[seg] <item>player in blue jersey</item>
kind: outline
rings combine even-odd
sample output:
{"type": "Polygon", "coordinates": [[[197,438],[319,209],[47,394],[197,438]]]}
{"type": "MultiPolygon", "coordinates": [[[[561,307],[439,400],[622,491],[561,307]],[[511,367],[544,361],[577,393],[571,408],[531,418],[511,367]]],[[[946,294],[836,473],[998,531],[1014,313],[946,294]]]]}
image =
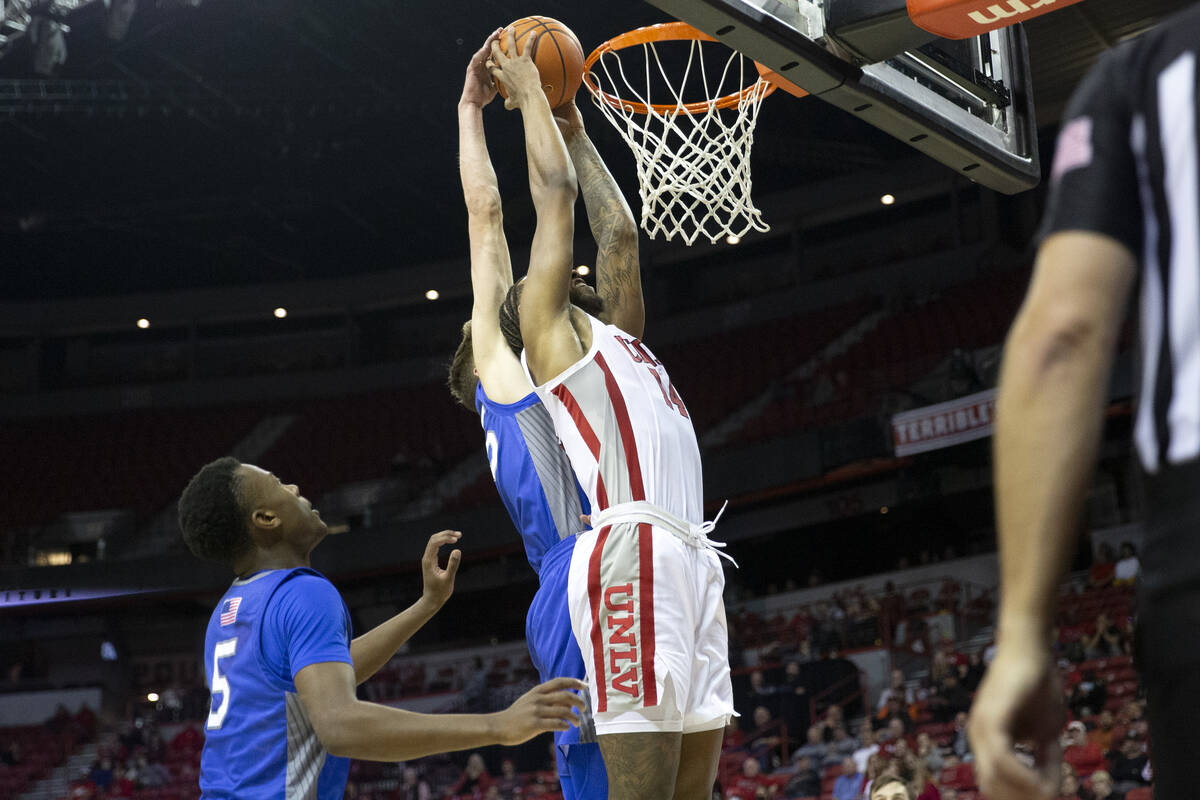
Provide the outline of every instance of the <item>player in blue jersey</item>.
{"type": "Polygon", "coordinates": [[[355,688],[384,665],[401,645],[433,615],[451,594],[461,552],[454,549],[444,570],[438,566],[438,548],[458,541],[461,534],[444,530],[430,538],[422,562],[424,593],[415,605],[365,634],[352,640],[349,613],[334,586],[310,566],[311,551],[329,533],[326,525],[295,485],[284,485],[273,473],[224,457],[203,467],[190,481],[179,502],[179,519],[185,542],[195,555],[228,564],[237,577],[212,614],[205,640],[205,665],[212,696],[201,766],[200,787],[204,800],[332,800],[343,796],[351,758],[394,762],[441,752],[495,744],[516,745],[542,732],[564,730],[580,719],[571,711],[581,700],[568,690],[583,690],[585,684],[571,677],[540,684],[501,713],[480,715],[421,715],[356,699],[355,688]]]}
{"type": "MultiPolygon", "coordinates": [[[[449,386],[457,401],[480,416],[490,468],[502,501],[522,537],[529,562],[539,577],[539,588],[528,613],[526,631],[531,657],[540,675],[586,676],[581,653],[573,634],[567,606],[567,577],[576,535],[583,527],[579,515],[590,513],[589,504],[560,445],[552,423],[500,328],[499,309],[513,281],[510,257],[503,229],[499,190],[484,138],[482,110],[497,94],[486,66],[497,31],[471,59],[459,108],[460,166],[468,217],[474,308],[451,366],[449,386]]],[[[611,310],[641,314],[636,225],[627,204],[586,133],[577,108],[571,102],[559,110],[558,124],[576,167],[598,248],[596,264],[599,292],[593,292],[578,275],[572,301],[605,319],[611,310]]],[[[608,797],[607,777],[590,719],[585,712],[583,724],[555,734],[558,767],[565,800],[602,800],[608,797]]]]}

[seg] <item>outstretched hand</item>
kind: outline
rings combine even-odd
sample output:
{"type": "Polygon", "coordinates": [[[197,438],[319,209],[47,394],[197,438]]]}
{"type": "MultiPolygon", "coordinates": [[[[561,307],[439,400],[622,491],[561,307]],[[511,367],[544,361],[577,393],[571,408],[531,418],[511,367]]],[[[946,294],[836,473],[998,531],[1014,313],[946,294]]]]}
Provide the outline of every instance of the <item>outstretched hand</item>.
{"type": "Polygon", "coordinates": [[[497,41],[503,29],[498,27],[487,39],[478,51],[473,54],[467,68],[465,81],[462,96],[460,102],[476,105],[481,108],[487,105],[497,95],[497,90],[488,70],[488,63],[491,52],[492,44],[497,41]]]}
{"type": "Polygon", "coordinates": [[[1045,648],[1013,642],[1007,646],[1002,643],[980,687],[971,712],[968,731],[980,788],[993,800],[1049,800],[1059,795],[1060,763],[1061,756],[1058,739],[1065,716],[1062,691],[1053,658],[1045,648]],[[1014,751],[1015,744],[1032,745],[1033,765],[1014,751]]]}
{"type": "Polygon", "coordinates": [[[421,561],[424,590],[422,595],[440,609],[453,593],[455,577],[461,561],[462,551],[456,548],[450,554],[445,569],[439,566],[439,551],[442,546],[458,542],[461,537],[461,532],[445,530],[430,537],[421,561]]]}
{"type": "Polygon", "coordinates": [[[584,123],[579,110],[573,98],[552,110],[554,119],[565,139],[572,135],[584,132],[584,123]]]}
{"type": "Polygon", "coordinates": [[[556,678],[535,687],[520,697],[508,708],[498,713],[500,743],[509,746],[520,744],[543,732],[566,730],[573,724],[579,725],[579,715],[573,710],[584,706],[584,700],[572,692],[586,690],[586,683],[570,678],[556,678]]]}
{"type": "MultiPolygon", "coordinates": [[[[523,52],[510,29],[509,36],[512,53],[507,54],[501,49],[498,39],[492,41],[489,69],[493,79],[505,87],[507,95],[504,108],[511,110],[520,107],[531,99],[538,96],[545,97],[541,84],[541,76],[531,57],[530,52],[523,52]]],[[[529,36],[526,41],[533,40],[529,36]]]]}

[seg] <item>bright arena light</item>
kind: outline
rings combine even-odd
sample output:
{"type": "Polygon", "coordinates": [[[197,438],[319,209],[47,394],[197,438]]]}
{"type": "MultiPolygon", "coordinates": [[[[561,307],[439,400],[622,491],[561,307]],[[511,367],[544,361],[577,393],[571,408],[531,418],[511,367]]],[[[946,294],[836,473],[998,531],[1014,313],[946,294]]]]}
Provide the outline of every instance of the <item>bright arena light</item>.
{"type": "Polygon", "coordinates": [[[737,234],[729,234],[726,239],[727,243],[731,245],[735,245],[740,243],[741,239],[737,234]]]}
{"type": "Polygon", "coordinates": [[[138,328],[142,329],[146,329],[150,327],[150,321],[146,318],[139,318],[136,324],[138,328]]]}
{"type": "Polygon", "coordinates": [[[273,313],[276,318],[281,319],[286,318],[288,311],[283,307],[276,307],[273,313]]]}
{"type": "Polygon", "coordinates": [[[577,273],[582,276],[587,276],[590,272],[590,268],[585,265],[581,265],[576,268],[577,273]]]}
{"type": "Polygon", "coordinates": [[[436,300],[440,297],[440,293],[435,289],[430,289],[425,293],[425,297],[429,300],[432,301],[436,300]]]}
{"type": "Polygon", "coordinates": [[[895,196],[891,194],[885,194],[880,198],[880,202],[884,205],[888,205],[889,206],[894,204],[896,200],[895,196]]]}
{"type": "Polygon", "coordinates": [[[157,702],[160,698],[159,694],[155,692],[151,692],[147,694],[146,699],[150,702],[157,702]]]}

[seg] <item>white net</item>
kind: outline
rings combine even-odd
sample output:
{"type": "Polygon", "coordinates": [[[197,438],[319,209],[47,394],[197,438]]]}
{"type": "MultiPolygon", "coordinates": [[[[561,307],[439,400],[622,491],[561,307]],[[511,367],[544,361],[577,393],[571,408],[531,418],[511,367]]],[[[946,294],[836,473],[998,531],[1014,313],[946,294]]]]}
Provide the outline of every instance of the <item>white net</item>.
{"type": "Polygon", "coordinates": [[[760,78],[751,61],[732,50],[719,71],[707,68],[704,53],[724,46],[698,40],[670,41],[672,47],[689,49],[683,72],[664,66],[654,42],[605,51],[592,66],[588,82],[595,103],[634,152],[641,200],[641,226],[652,239],[661,233],[668,241],[679,235],[688,246],[702,235],[714,243],[723,238],[744,236],[749,230],[770,230],[752,201],[750,153],[761,100],[775,88],[760,78]],[[689,102],[684,99],[684,91],[704,93],[704,100],[689,102]],[[721,98],[735,95],[728,108],[722,108],[721,98]],[[635,63],[639,49],[644,62],[635,63]]]}

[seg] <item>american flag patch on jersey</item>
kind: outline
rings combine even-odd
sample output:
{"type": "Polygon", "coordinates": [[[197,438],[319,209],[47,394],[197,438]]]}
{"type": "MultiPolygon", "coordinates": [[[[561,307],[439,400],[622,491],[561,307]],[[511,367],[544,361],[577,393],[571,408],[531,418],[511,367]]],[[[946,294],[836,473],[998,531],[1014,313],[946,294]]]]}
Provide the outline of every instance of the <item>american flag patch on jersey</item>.
{"type": "Polygon", "coordinates": [[[1093,135],[1093,119],[1089,117],[1080,117],[1068,123],[1061,129],[1052,168],[1052,180],[1057,181],[1067,172],[1080,168],[1090,166],[1094,158],[1093,135]]]}
{"type": "Polygon", "coordinates": [[[241,596],[227,599],[222,603],[220,613],[220,626],[226,626],[232,624],[236,621],[238,609],[242,600],[241,596]]]}

